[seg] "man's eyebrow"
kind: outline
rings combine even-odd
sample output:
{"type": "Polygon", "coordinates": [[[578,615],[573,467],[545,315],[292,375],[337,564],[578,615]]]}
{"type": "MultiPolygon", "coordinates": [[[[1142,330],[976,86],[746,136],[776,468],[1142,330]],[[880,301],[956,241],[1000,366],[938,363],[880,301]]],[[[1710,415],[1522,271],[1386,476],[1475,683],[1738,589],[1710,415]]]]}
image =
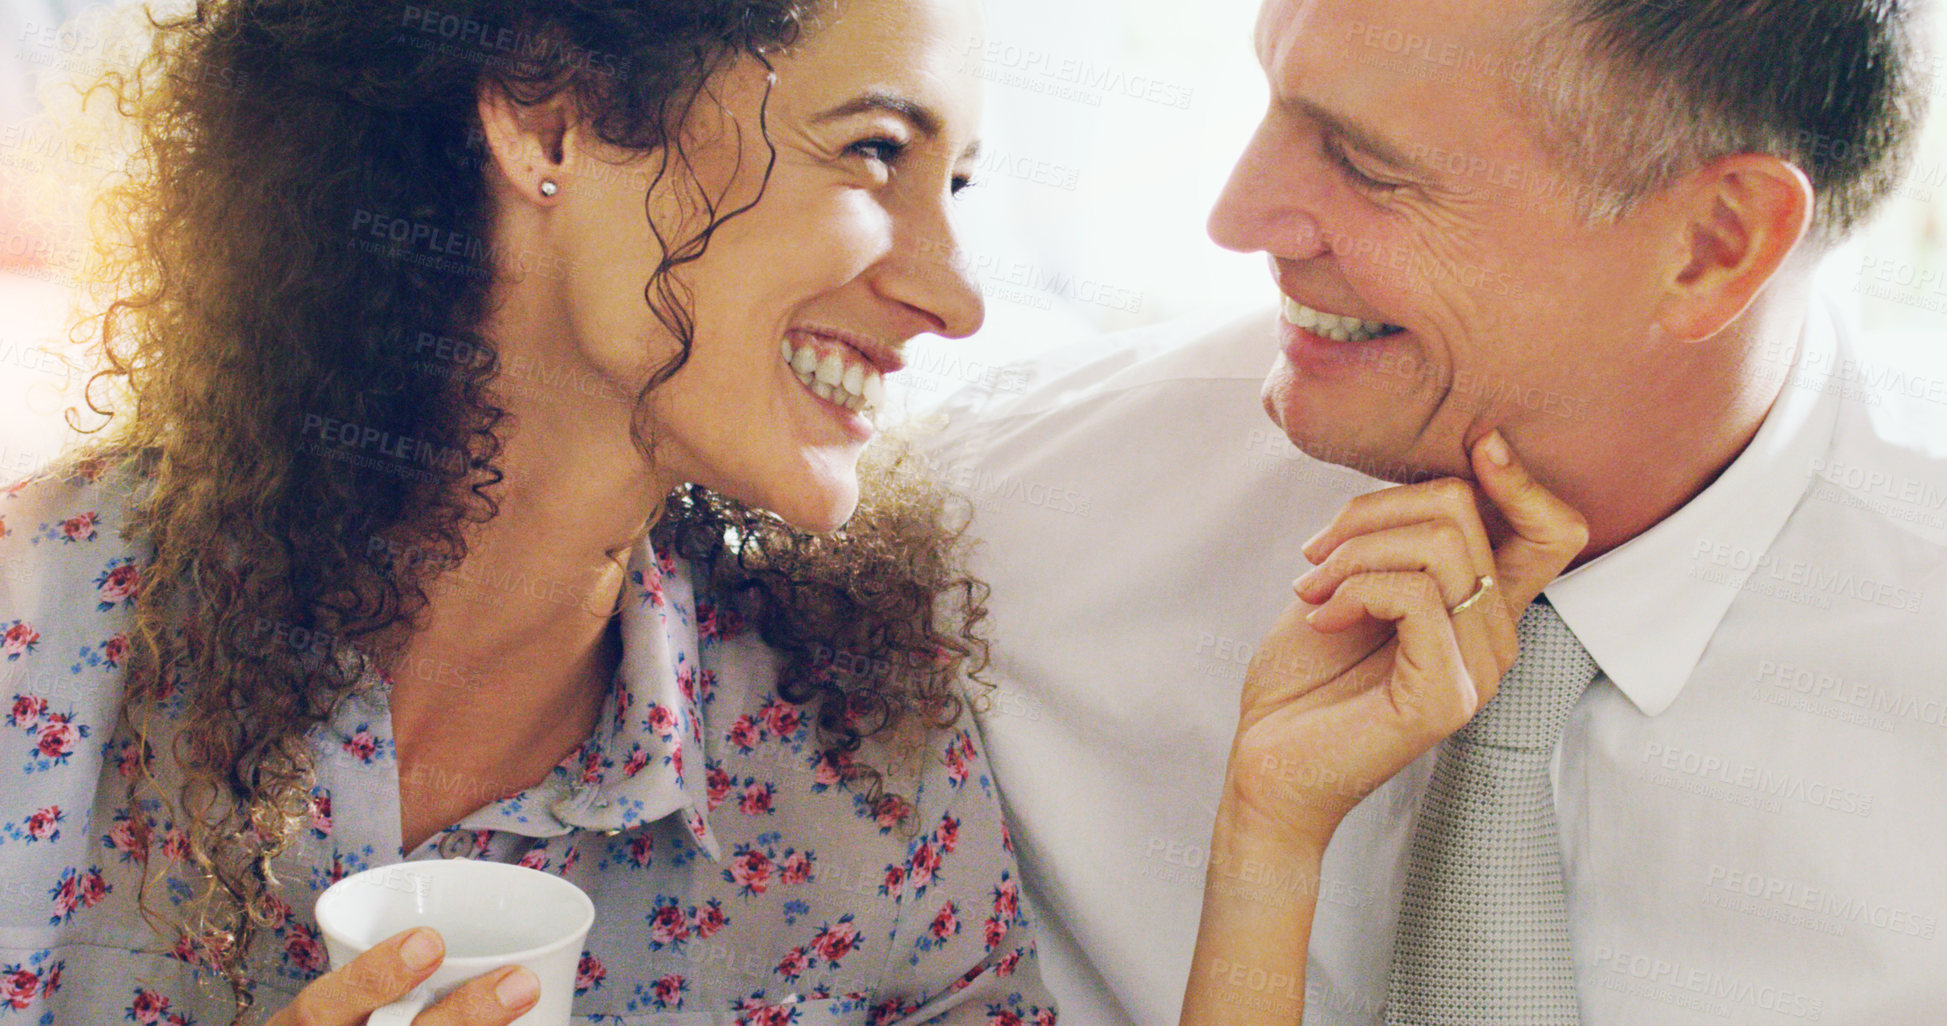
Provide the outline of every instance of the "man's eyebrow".
{"type": "MultiPolygon", "coordinates": [[[[924,103],[909,97],[880,91],[872,91],[860,95],[844,103],[814,115],[811,120],[813,124],[824,124],[875,111],[887,112],[907,120],[920,135],[929,139],[937,138],[941,133],[944,120],[934,109],[924,103]]],[[[978,154],[980,145],[976,142],[969,145],[964,159],[974,159],[978,154]]]]}
{"type": "Polygon", "coordinates": [[[1395,169],[1430,178],[1430,173],[1417,162],[1409,158],[1402,149],[1354,119],[1344,116],[1307,99],[1282,100],[1282,104],[1325,126],[1333,133],[1347,140],[1355,147],[1395,169]]]}

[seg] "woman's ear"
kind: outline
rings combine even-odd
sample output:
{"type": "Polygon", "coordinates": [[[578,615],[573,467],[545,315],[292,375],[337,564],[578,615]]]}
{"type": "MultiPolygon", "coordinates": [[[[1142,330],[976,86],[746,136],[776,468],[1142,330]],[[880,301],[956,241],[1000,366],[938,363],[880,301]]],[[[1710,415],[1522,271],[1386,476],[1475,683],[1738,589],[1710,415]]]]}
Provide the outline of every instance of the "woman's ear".
{"type": "Polygon", "coordinates": [[[490,82],[482,87],[478,102],[478,114],[491,164],[499,173],[499,180],[518,196],[544,205],[551,202],[571,173],[574,159],[568,137],[573,130],[571,91],[561,90],[535,105],[520,104],[500,88],[490,82]]]}
{"type": "Polygon", "coordinates": [[[1712,161],[1674,189],[1678,208],[1672,221],[1684,235],[1677,243],[1673,271],[1665,281],[1666,295],[1657,322],[1671,337],[1691,342],[1713,337],[1738,318],[1789,257],[1809,230],[1815,207],[1814,190],[1805,172],[1790,162],[1762,154],[1736,154],[1712,161]]]}

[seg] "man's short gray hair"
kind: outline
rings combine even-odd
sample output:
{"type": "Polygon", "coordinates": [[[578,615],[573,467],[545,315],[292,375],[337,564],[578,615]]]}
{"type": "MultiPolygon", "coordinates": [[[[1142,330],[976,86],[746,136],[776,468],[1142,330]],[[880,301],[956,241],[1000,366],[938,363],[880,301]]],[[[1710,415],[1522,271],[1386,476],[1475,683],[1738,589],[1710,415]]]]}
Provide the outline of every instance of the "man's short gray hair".
{"type": "Polygon", "coordinates": [[[1557,0],[1534,24],[1527,40],[1536,73],[1515,86],[1518,103],[1538,116],[1542,138],[1571,168],[1589,180],[1583,212],[1592,221],[1617,218],[1642,198],[1716,158],[1735,153],[1764,153],[1790,161],[1806,172],[1819,200],[1813,235],[1828,243],[1849,233],[1897,186],[1912,156],[1932,85],[1922,22],[1929,14],[1916,0],[1557,0]]]}

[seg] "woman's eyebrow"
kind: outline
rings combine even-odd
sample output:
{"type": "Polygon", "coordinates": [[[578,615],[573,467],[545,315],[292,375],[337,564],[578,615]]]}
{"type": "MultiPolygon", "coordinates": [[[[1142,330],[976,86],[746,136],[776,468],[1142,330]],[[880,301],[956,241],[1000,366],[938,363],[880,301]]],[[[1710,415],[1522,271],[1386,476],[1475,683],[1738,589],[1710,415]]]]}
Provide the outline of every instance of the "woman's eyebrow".
{"type": "MultiPolygon", "coordinates": [[[[918,134],[930,140],[939,137],[944,120],[931,106],[910,97],[881,91],[870,91],[815,115],[811,119],[812,124],[824,124],[875,111],[887,112],[908,121],[918,134]]],[[[968,145],[962,159],[972,159],[978,156],[979,145],[977,141],[968,145]]]]}

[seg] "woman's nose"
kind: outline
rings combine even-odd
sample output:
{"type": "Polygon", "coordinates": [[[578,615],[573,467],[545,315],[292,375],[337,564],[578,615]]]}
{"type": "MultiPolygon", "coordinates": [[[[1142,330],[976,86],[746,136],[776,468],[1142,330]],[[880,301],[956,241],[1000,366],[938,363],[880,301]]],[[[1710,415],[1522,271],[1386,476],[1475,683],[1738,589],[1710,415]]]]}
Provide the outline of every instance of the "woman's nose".
{"type": "Polygon", "coordinates": [[[881,278],[881,293],[919,314],[927,323],[925,331],[951,338],[963,338],[976,333],[984,322],[985,304],[974,270],[944,209],[911,225],[911,231],[897,241],[898,251],[892,254],[890,271],[881,278]]]}

